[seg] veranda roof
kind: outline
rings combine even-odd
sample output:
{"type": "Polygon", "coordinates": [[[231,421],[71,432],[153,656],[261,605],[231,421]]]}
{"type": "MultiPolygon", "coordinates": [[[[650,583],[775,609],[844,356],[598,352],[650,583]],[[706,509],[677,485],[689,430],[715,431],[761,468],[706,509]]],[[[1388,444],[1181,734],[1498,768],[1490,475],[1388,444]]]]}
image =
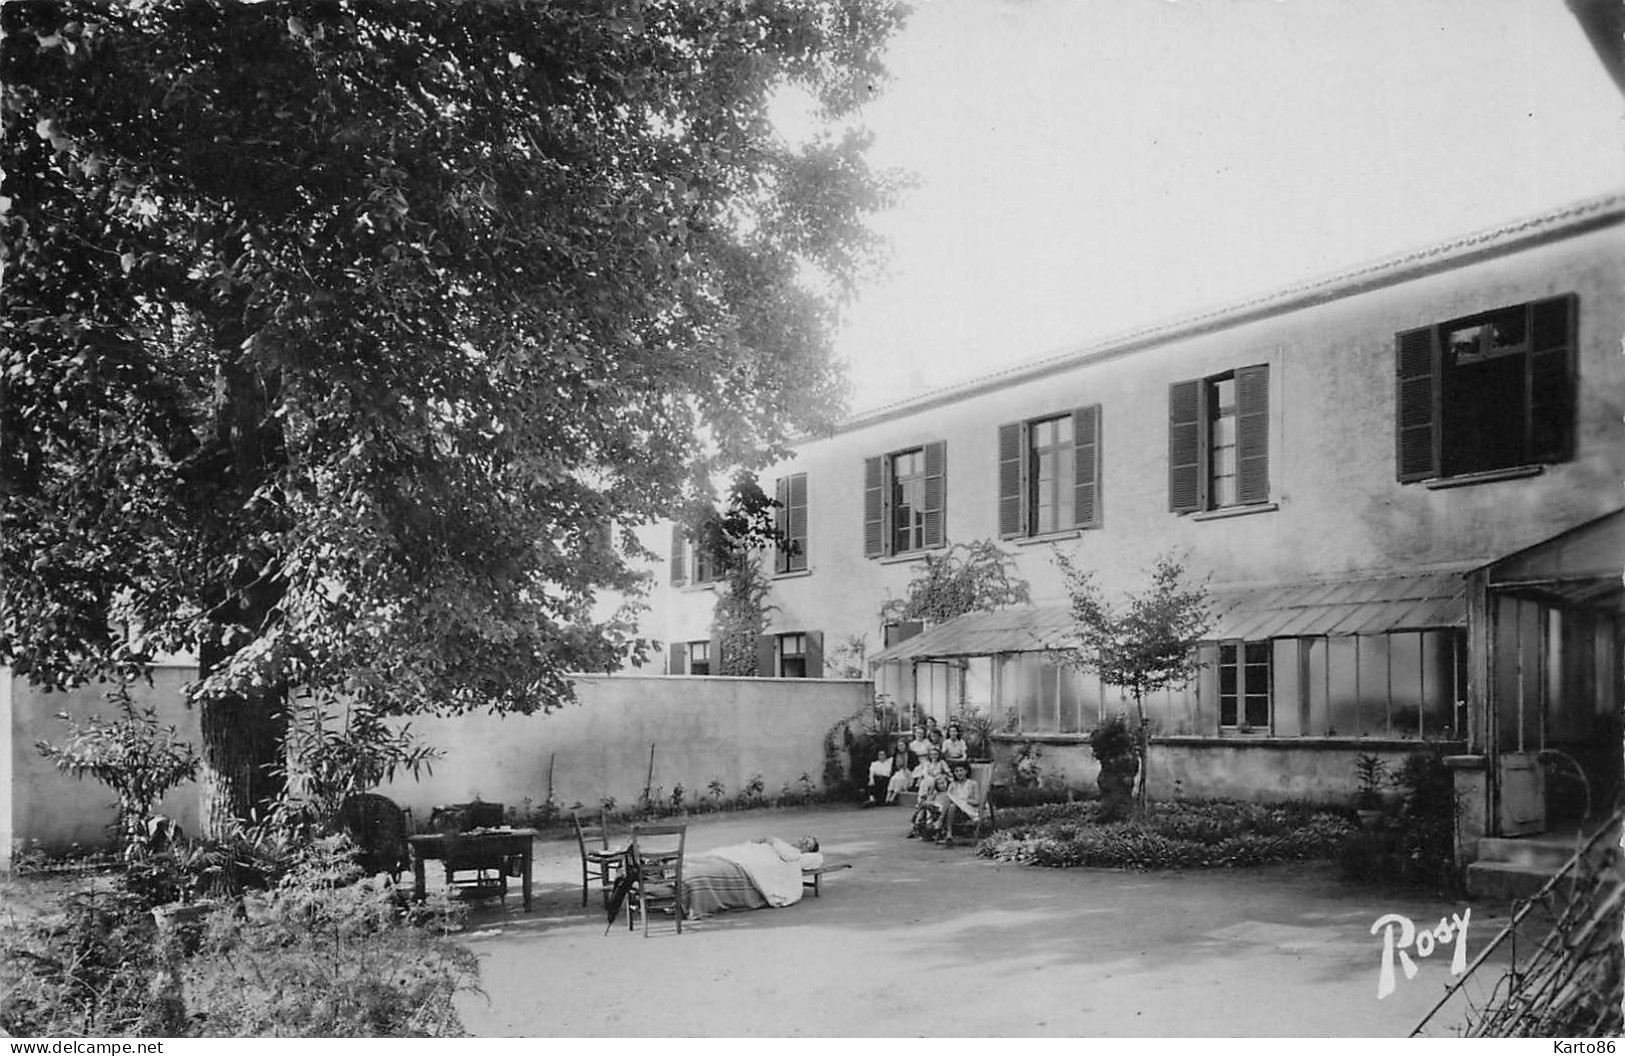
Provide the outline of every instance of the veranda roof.
{"type": "MultiPolygon", "coordinates": [[[[1206,640],[1261,640],[1278,637],[1350,636],[1466,626],[1465,577],[1459,572],[1431,572],[1408,575],[1262,586],[1216,586],[1210,589],[1210,611],[1215,619],[1206,640]]],[[[946,621],[871,657],[871,664],[897,660],[915,661],[1038,651],[1068,644],[1072,623],[1068,604],[1049,604],[970,614],[946,621]]]]}

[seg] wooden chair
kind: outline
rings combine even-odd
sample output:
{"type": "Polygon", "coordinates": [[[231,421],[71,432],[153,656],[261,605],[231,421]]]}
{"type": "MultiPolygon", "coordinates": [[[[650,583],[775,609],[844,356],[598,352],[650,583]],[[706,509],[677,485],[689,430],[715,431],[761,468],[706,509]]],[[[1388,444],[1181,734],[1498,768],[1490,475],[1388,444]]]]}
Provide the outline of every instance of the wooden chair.
{"type": "Polygon", "coordinates": [[[402,872],[411,866],[406,812],[387,797],[373,793],[359,793],[347,797],[340,806],[334,827],[349,837],[359,850],[358,862],[368,876],[387,872],[397,884],[402,872]]]}
{"type": "Polygon", "coordinates": [[[606,818],[601,813],[598,825],[583,825],[578,815],[572,811],[572,818],[581,858],[582,878],[582,905],[587,906],[591,880],[598,880],[602,897],[606,906],[617,874],[625,865],[627,853],[626,847],[611,847],[606,818]]]}
{"type": "Polygon", "coordinates": [[[682,901],[683,856],[686,839],[686,824],[633,826],[628,866],[632,881],[628,914],[629,930],[635,927],[635,916],[642,916],[645,938],[648,934],[650,908],[672,907],[677,933],[681,935],[683,914],[682,901]]]}

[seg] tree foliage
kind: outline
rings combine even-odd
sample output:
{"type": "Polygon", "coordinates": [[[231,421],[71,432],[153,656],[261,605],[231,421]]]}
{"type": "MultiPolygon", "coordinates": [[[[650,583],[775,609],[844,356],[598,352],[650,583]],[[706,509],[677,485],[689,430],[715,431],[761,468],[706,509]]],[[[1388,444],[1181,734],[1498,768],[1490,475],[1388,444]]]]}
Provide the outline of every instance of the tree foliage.
{"type": "Polygon", "coordinates": [[[6,159],[0,218],[6,286],[0,383],[0,662],[47,686],[139,670],[158,651],[198,653],[206,762],[237,787],[273,755],[282,730],[273,720],[290,686],[380,710],[546,709],[570,697],[568,671],[612,669],[641,648],[628,612],[595,618],[597,595],[639,587],[622,554],[643,556],[631,529],[696,499],[717,467],[761,465],[835,413],[842,397],[827,326],[876,247],[863,222],[890,192],[862,158],[867,136],[848,120],[884,77],[878,56],[902,9],[861,0],[361,4],[338,0],[253,4],[203,0],[184,4],[14,3],[0,8],[6,159]],[[787,87],[812,100],[822,131],[796,144],[775,133],[768,106],[787,87]],[[222,728],[235,728],[256,758],[225,761],[222,728]]]}
{"type": "Polygon", "coordinates": [[[1143,590],[1129,592],[1121,605],[1108,604],[1092,570],[1080,569],[1069,555],[1059,550],[1053,555],[1069,596],[1077,644],[1052,650],[1058,661],[1097,675],[1101,682],[1122,689],[1135,701],[1138,735],[1140,798],[1145,801],[1147,743],[1143,702],[1148,695],[1184,685],[1196,672],[1198,665],[1195,648],[1211,624],[1206,584],[1189,584],[1184,563],[1171,553],[1158,556],[1149,571],[1149,581],[1143,590]]]}
{"type": "Polygon", "coordinates": [[[1030,600],[1028,583],[1014,573],[1015,558],[991,540],[982,539],[968,544],[954,544],[940,553],[926,553],[917,576],[910,582],[905,598],[889,600],[882,608],[882,618],[889,621],[914,620],[936,623],[975,611],[992,611],[1009,606],[1025,604],[1030,600]]]}

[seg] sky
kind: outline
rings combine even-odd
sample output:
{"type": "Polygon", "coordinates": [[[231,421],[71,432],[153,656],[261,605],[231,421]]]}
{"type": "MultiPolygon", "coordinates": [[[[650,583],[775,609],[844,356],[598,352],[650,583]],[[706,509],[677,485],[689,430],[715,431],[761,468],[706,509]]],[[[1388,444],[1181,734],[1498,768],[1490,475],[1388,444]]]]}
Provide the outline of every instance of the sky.
{"type": "Polygon", "coordinates": [[[889,269],[849,306],[836,342],[853,384],[852,410],[862,410],[1074,347],[1625,188],[1625,103],[1562,0],[916,0],[915,13],[889,49],[890,83],[866,112],[875,165],[910,170],[919,185],[873,225],[892,244],[889,269]]]}

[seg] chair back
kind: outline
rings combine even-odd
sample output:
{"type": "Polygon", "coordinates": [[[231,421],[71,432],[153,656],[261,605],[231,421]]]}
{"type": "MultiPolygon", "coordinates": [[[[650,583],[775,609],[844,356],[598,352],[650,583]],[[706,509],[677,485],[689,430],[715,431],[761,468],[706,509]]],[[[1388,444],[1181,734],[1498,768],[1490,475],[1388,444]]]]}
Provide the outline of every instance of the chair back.
{"type": "Polygon", "coordinates": [[[584,858],[591,850],[608,850],[607,831],[601,822],[596,825],[590,824],[584,825],[576,812],[571,812],[572,822],[577,839],[579,850],[584,858]]]}
{"type": "Polygon", "coordinates": [[[389,798],[375,793],[360,793],[346,797],[339,809],[335,826],[353,841],[360,851],[360,863],[371,875],[380,872],[398,873],[410,865],[406,813],[389,798]]]}
{"type": "Polygon", "coordinates": [[[686,842],[686,824],[659,824],[655,825],[633,825],[631,832],[631,855],[642,875],[646,878],[673,874],[675,868],[680,868],[686,842]]]}

